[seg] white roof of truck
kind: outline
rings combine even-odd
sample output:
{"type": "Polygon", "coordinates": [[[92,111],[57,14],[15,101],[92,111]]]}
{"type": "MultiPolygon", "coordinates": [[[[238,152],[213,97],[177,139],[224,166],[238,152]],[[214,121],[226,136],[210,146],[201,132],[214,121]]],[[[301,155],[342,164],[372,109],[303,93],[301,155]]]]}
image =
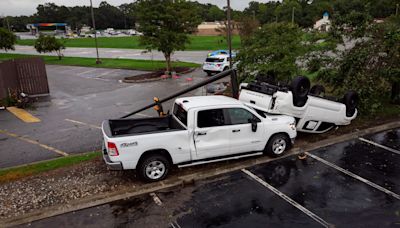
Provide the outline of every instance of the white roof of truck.
{"type": "Polygon", "coordinates": [[[214,95],[216,96],[203,96],[185,97],[176,99],[176,103],[177,103],[182,106],[185,110],[189,110],[191,108],[203,107],[212,106],[233,105],[242,105],[242,103],[236,99],[230,97],[218,95],[214,95]]]}

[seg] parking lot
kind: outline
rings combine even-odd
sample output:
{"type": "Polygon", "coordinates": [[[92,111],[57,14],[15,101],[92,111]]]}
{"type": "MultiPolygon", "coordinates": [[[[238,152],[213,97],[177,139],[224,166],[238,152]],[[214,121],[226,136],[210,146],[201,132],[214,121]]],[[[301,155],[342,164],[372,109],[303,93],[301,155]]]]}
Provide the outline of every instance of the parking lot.
{"type": "MultiPolygon", "coordinates": [[[[147,72],[130,70],[46,65],[50,90],[50,98],[46,101],[35,103],[35,108],[27,110],[34,116],[40,119],[40,123],[24,123],[9,112],[0,109],[0,154],[2,158],[0,162],[0,168],[4,168],[69,155],[100,150],[102,138],[100,126],[103,119],[118,118],[134,110],[149,104],[155,96],[162,98],[167,96],[173,91],[178,91],[206,78],[206,74],[199,69],[191,73],[175,79],[170,79],[146,83],[122,83],[121,81],[124,77],[137,75],[147,72]]],[[[150,109],[135,116],[138,117],[156,116],[156,111],[150,109]]],[[[185,95],[205,95],[205,89],[199,89],[185,95]]],[[[169,109],[172,101],[165,104],[165,109],[169,109]]]]}
{"type": "Polygon", "coordinates": [[[271,227],[400,227],[400,129],[395,129],[332,145],[312,151],[306,152],[306,158],[300,159],[297,155],[278,159],[268,163],[251,167],[194,183],[188,186],[153,193],[148,195],[69,213],[23,225],[31,227],[50,227],[56,225],[60,227],[126,227],[271,227]]]}

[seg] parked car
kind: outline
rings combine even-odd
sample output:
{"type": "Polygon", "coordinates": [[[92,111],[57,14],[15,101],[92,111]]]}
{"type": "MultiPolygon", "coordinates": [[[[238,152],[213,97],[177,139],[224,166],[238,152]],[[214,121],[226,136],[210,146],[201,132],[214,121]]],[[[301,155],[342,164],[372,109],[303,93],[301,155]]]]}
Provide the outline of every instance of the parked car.
{"type": "Polygon", "coordinates": [[[291,116],[296,119],[296,127],[298,131],[310,133],[323,133],[339,125],[348,125],[357,115],[357,111],[358,95],[353,91],[349,91],[340,99],[324,96],[325,89],[320,85],[315,85],[310,90],[310,82],[308,78],[300,76],[295,78],[292,82],[290,86],[279,86],[264,82],[257,81],[249,83],[242,83],[240,86],[240,93],[239,100],[251,107],[257,110],[260,115],[263,113],[274,114],[282,114],[291,116]]]}
{"type": "Polygon", "coordinates": [[[229,69],[229,56],[225,55],[214,55],[216,56],[209,57],[208,56],[203,64],[203,71],[207,73],[208,76],[210,76],[214,73],[219,73],[221,72],[229,69]]]}
{"type": "Polygon", "coordinates": [[[265,152],[273,156],[281,156],[292,144],[296,136],[295,121],[293,117],[282,115],[261,115],[240,101],[229,97],[221,96],[201,96],[197,97],[188,97],[175,99],[172,114],[162,117],[149,118],[105,120],[102,124],[102,129],[104,140],[103,158],[109,168],[115,170],[135,169],[139,177],[146,181],[157,181],[165,178],[174,164],[182,167],[245,157],[260,155],[265,152]]]}

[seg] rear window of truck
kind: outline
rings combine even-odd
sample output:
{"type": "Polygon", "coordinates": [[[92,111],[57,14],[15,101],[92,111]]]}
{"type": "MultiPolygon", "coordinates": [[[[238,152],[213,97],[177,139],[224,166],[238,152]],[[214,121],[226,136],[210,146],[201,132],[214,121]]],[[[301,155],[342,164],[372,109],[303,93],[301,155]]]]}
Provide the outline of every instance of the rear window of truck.
{"type": "Polygon", "coordinates": [[[174,108],[173,113],[175,117],[181,121],[181,123],[185,125],[186,127],[187,125],[187,111],[185,110],[179,105],[175,103],[174,106],[174,108]]]}

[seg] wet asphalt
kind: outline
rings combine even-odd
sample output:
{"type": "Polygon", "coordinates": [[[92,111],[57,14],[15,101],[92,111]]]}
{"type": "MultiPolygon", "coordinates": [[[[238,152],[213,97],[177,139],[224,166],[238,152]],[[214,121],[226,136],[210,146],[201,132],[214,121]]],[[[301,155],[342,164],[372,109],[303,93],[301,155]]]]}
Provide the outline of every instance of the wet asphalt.
{"type": "MultiPolygon", "coordinates": [[[[25,123],[18,119],[8,111],[0,110],[0,130],[26,138],[72,155],[91,151],[100,150],[102,138],[100,127],[102,121],[106,119],[118,118],[132,111],[152,103],[155,96],[162,98],[167,96],[171,93],[182,89],[207,78],[206,74],[200,69],[176,79],[170,79],[146,83],[122,83],[120,80],[127,76],[132,76],[147,73],[143,71],[81,67],[46,65],[50,91],[50,96],[46,101],[36,102],[33,108],[27,110],[42,121],[38,123],[25,123]]],[[[0,168],[4,168],[63,156],[53,151],[46,149],[42,146],[30,143],[0,132],[0,168]]],[[[149,109],[134,117],[138,118],[157,115],[156,111],[149,109]]],[[[184,95],[184,96],[201,95],[206,95],[206,89],[202,88],[184,95]]],[[[170,109],[173,101],[163,104],[166,110],[170,109]]]]}
{"type": "MultiPolygon", "coordinates": [[[[321,227],[325,226],[338,227],[400,227],[400,155],[356,139],[308,152],[334,165],[333,167],[311,157],[301,160],[295,155],[248,168],[247,170],[298,204],[306,209],[302,210],[295,207],[292,202],[284,199],[244,172],[238,171],[197,182],[190,186],[176,188],[169,191],[162,191],[155,193],[163,203],[159,206],[150,195],[146,195],[61,215],[27,224],[21,227],[91,227],[321,227]],[[389,194],[358,179],[357,177],[363,178],[393,193],[389,194]],[[340,172],[340,168],[350,171],[351,175],[340,172]],[[322,220],[317,219],[308,213],[310,212],[322,220]]],[[[400,146],[400,128],[363,137],[394,149],[400,146]]]]}

